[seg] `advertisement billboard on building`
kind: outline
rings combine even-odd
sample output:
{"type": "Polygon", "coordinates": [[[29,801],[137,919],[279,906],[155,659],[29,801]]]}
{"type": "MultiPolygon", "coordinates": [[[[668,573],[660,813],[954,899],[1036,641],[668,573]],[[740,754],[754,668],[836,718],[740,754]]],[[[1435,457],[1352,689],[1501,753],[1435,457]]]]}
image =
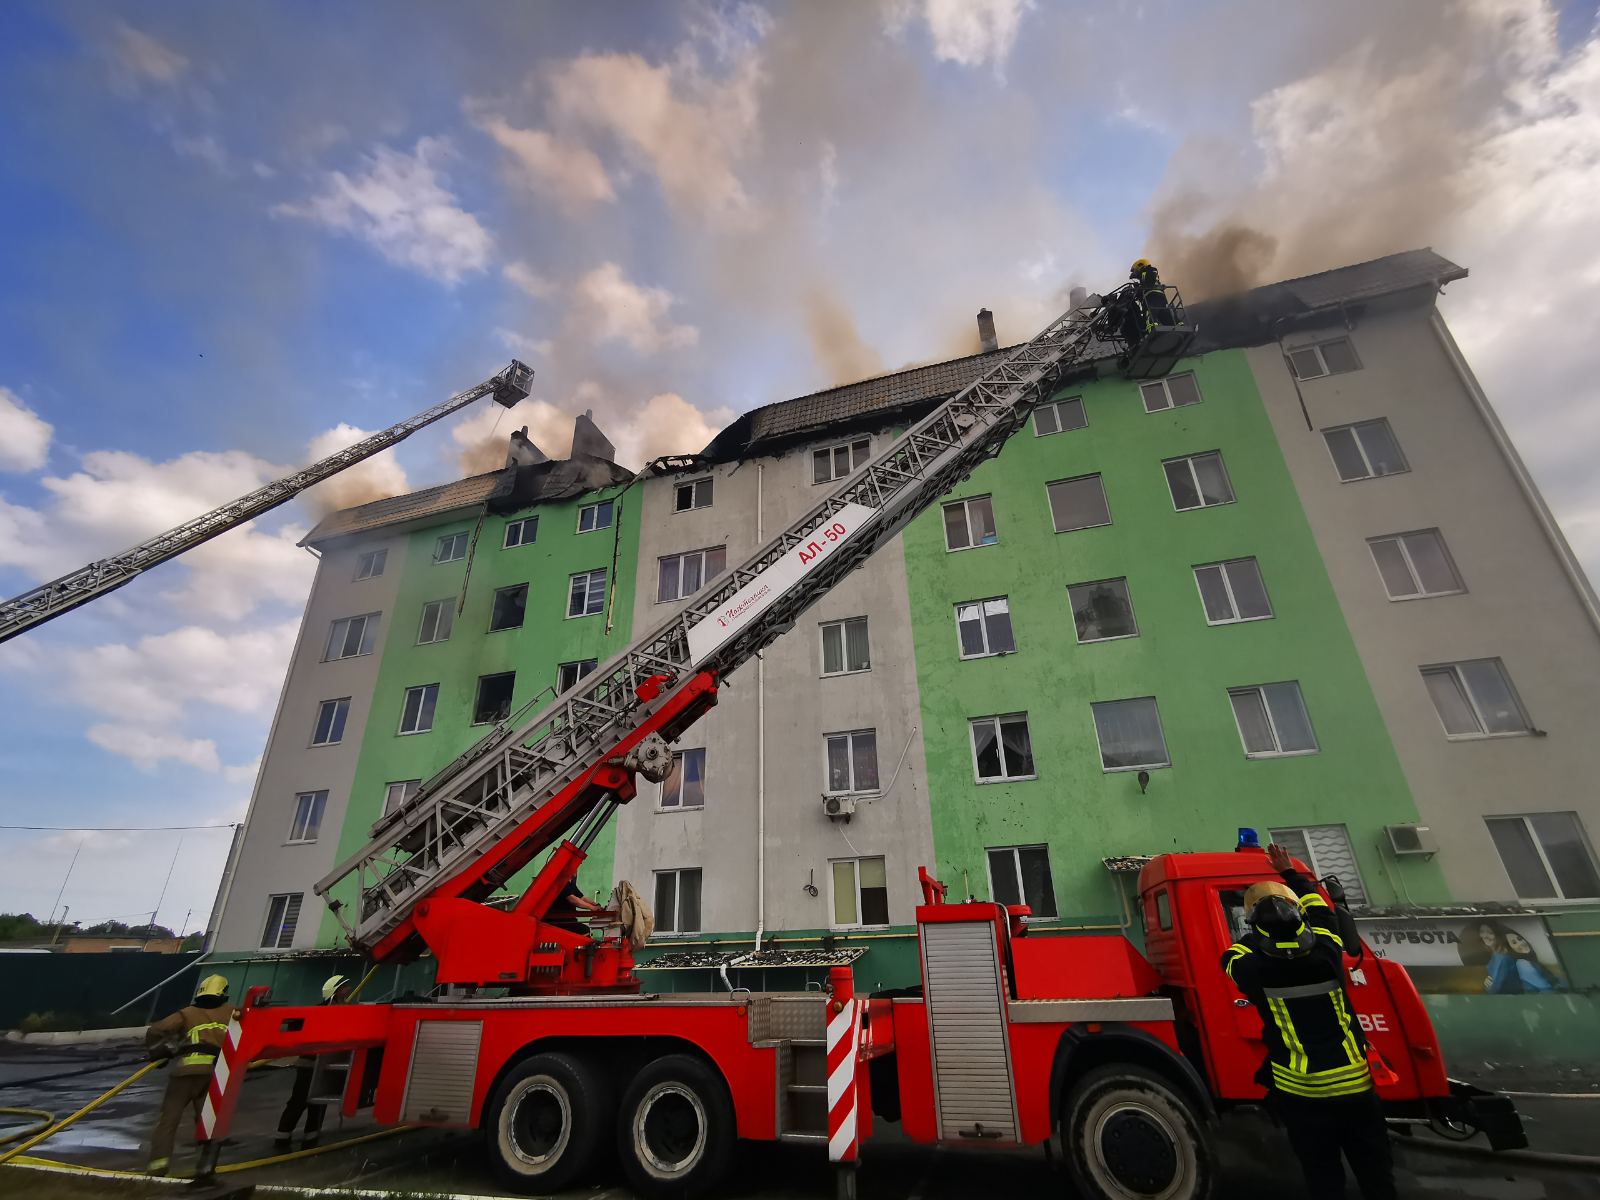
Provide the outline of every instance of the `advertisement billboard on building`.
{"type": "Polygon", "coordinates": [[[1363,941],[1371,953],[1403,963],[1421,992],[1484,994],[1532,994],[1568,990],[1568,979],[1541,917],[1525,915],[1466,916],[1357,919],[1363,941]]]}

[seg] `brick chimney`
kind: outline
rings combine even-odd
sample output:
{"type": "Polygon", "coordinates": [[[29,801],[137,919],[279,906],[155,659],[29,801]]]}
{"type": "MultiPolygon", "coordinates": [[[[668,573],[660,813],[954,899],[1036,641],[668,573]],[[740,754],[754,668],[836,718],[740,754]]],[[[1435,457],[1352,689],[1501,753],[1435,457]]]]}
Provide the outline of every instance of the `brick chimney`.
{"type": "Polygon", "coordinates": [[[999,349],[992,312],[985,307],[977,315],[977,326],[982,349],[986,352],[994,351],[999,349]]]}
{"type": "Polygon", "coordinates": [[[583,454],[608,461],[615,461],[615,449],[610,440],[601,432],[593,421],[591,408],[575,419],[575,424],[572,451],[573,455],[583,454]]]}
{"type": "Polygon", "coordinates": [[[510,435],[506,465],[508,467],[528,466],[547,461],[547,457],[528,437],[528,427],[524,426],[510,435]]]}

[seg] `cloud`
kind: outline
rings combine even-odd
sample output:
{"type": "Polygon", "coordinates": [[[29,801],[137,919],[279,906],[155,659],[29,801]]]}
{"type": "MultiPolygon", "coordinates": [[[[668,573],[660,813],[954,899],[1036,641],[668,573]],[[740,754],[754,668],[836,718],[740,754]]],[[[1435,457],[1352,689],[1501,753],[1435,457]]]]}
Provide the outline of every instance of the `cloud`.
{"type": "MultiPolygon", "coordinates": [[[[412,488],[405,471],[396,458],[394,449],[390,448],[347,468],[309,490],[305,498],[314,511],[325,513],[407,493],[412,488]]],[[[370,436],[372,432],[341,423],[335,427],[316,436],[308,445],[307,458],[312,462],[319,461],[370,436]]]]}
{"type": "Polygon", "coordinates": [[[724,408],[703,412],[681,396],[673,393],[652,395],[619,429],[606,429],[616,445],[619,461],[633,467],[641,467],[645,462],[663,455],[699,452],[734,415],[731,410],[724,408]]]}
{"type": "Polygon", "coordinates": [[[636,284],[625,278],[620,266],[608,261],[584,274],[574,285],[569,327],[595,342],[622,341],[641,354],[649,354],[696,345],[699,335],[697,327],[670,323],[669,311],[678,300],[666,289],[636,284]]]}
{"type": "Polygon", "coordinates": [[[185,56],[151,36],[120,22],[117,27],[113,48],[118,63],[134,77],[166,85],[174,84],[188,69],[189,61],[185,56]]]}
{"type": "Polygon", "coordinates": [[[363,157],[362,168],[351,176],[339,170],[324,173],[321,190],[303,203],[275,205],[273,214],[307,220],[368,242],[388,261],[451,285],[486,268],[494,240],[476,217],[461,207],[440,167],[454,152],[444,138],[423,137],[410,155],[381,145],[363,157]]]}
{"type": "Polygon", "coordinates": [[[41,418],[12,391],[0,385],[0,470],[25,472],[40,469],[47,460],[54,427],[41,418]]]}
{"type": "Polygon", "coordinates": [[[1016,41],[1023,17],[1035,6],[1031,0],[895,0],[886,7],[886,25],[891,33],[899,32],[914,16],[925,24],[936,59],[969,67],[992,64],[998,74],[1002,71],[1016,41]]]}
{"type": "Polygon", "coordinates": [[[494,334],[503,346],[522,359],[540,359],[550,354],[554,345],[549,339],[534,339],[503,327],[495,327],[494,334]]]}
{"type": "Polygon", "coordinates": [[[504,278],[533,299],[549,299],[556,292],[554,283],[536,271],[524,261],[518,260],[507,264],[502,271],[504,278]]]}
{"type": "Polygon", "coordinates": [[[616,197],[611,181],[598,156],[582,143],[564,141],[543,130],[523,129],[512,126],[502,116],[488,115],[480,118],[478,124],[514,161],[522,178],[536,191],[553,199],[569,214],[581,215],[597,204],[614,201],[616,197]]]}
{"type": "Polygon", "coordinates": [[[141,728],[115,724],[97,724],[87,729],[87,739],[103,749],[126,758],[142,771],[151,772],[162,762],[169,760],[211,773],[219,771],[221,767],[214,741],[207,739],[190,739],[141,728]]]}

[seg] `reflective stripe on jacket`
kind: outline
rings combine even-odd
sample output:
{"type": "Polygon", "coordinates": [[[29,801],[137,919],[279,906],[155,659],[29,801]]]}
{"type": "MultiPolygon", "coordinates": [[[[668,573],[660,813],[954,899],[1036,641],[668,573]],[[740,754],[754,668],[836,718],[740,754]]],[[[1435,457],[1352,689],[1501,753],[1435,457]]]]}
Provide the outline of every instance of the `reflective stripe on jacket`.
{"type": "Polygon", "coordinates": [[[234,1005],[225,1003],[214,1007],[188,1006],[151,1025],[147,1031],[145,1039],[148,1046],[154,1046],[164,1041],[179,1042],[179,1052],[175,1057],[173,1070],[176,1075],[209,1075],[226,1040],[228,1026],[234,1011],[234,1005]]]}

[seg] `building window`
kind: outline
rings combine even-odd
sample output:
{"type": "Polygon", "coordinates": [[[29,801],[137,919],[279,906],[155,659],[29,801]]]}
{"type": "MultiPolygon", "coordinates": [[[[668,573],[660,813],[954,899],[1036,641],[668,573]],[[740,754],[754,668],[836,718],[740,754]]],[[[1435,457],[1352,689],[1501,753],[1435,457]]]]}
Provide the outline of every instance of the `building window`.
{"type": "Polygon", "coordinates": [[[604,610],[607,570],[602,568],[570,576],[569,597],[567,613],[568,618],[596,615],[604,610]]]}
{"type": "Polygon", "coordinates": [[[295,808],[287,843],[309,843],[317,841],[328,795],[327,790],[313,791],[296,795],[295,808]]]}
{"type": "Polygon", "coordinates": [[[332,624],[324,656],[324,661],[338,660],[369,654],[373,650],[380,617],[378,612],[335,620],[332,624]]]}
{"type": "Polygon", "coordinates": [[[611,527],[614,513],[614,503],[611,499],[579,507],[577,532],[581,534],[611,527]]]}
{"type": "Polygon", "coordinates": [[[677,934],[699,932],[701,928],[701,904],[702,874],[699,868],[655,871],[655,899],[654,912],[656,933],[677,934]]]}
{"type": "Polygon", "coordinates": [[[1202,397],[1193,372],[1185,372],[1141,384],[1140,389],[1145,411],[1151,413],[1201,402],[1202,397]]]}
{"type": "Polygon", "coordinates": [[[359,581],[381,576],[386,565],[387,549],[383,548],[362,553],[358,557],[354,580],[359,581]]]}
{"type": "Polygon", "coordinates": [[[446,641],[452,631],[455,602],[454,598],[426,602],[423,607],[417,642],[418,645],[446,641]]]}
{"type": "Polygon", "coordinates": [[[1112,524],[1101,475],[1095,474],[1073,479],[1048,483],[1047,490],[1055,531],[1061,533],[1112,524]]]}
{"type": "Polygon", "coordinates": [[[1033,917],[1054,918],[1057,914],[1047,847],[1042,845],[987,848],[986,855],[991,887],[990,893],[995,902],[1006,905],[1027,904],[1033,917]]]}
{"type": "Polygon", "coordinates": [[[706,752],[703,747],[672,752],[671,772],[661,786],[660,808],[667,809],[703,808],[704,804],[704,781],[706,752]]]}
{"type": "Polygon", "coordinates": [[[528,584],[523,584],[497,589],[494,594],[489,632],[522,627],[524,621],[528,584]]]}
{"type": "Polygon", "coordinates": [[[1432,529],[1368,539],[1368,544],[1390,600],[1402,600],[1459,594],[1465,590],[1462,582],[1438,530],[1432,529]]]}
{"type": "Polygon", "coordinates": [[[1166,461],[1163,466],[1175,508],[1180,511],[1232,503],[1235,497],[1219,452],[1209,452],[1166,461]]]}
{"type": "Polygon", "coordinates": [[[881,857],[858,858],[832,861],[833,919],[833,928],[851,928],[885,926],[889,924],[885,859],[881,857]]]}
{"type": "Polygon", "coordinates": [[[1360,366],[1348,338],[1338,338],[1326,342],[1290,349],[1288,355],[1296,379],[1305,380],[1358,370],[1360,366]]]}
{"type": "Polygon", "coordinates": [[[515,672],[507,672],[479,677],[474,707],[473,724],[488,724],[502,721],[510,714],[515,682],[515,672]]]}
{"type": "Polygon", "coordinates": [[[960,655],[963,659],[984,657],[1014,653],[1016,648],[1007,597],[997,597],[956,604],[955,609],[960,655]]]}
{"type": "Polygon", "coordinates": [[[1093,703],[1091,707],[1103,768],[1107,772],[1169,767],[1170,762],[1155,697],[1139,698],[1093,703]]]}
{"type": "Polygon", "coordinates": [[[998,540],[990,497],[984,496],[945,504],[943,510],[947,550],[952,551],[995,544],[998,540]]]}
{"type": "Polygon", "coordinates": [[[563,694],[596,669],[597,659],[586,659],[560,663],[558,669],[557,693],[563,694]]]}
{"type": "Polygon", "coordinates": [[[1228,690],[1229,695],[1247,758],[1262,758],[1316,753],[1318,748],[1298,683],[1290,681],[1228,690]]]}
{"type": "Polygon", "coordinates": [[[870,438],[861,438],[850,442],[820,449],[813,451],[813,484],[822,484],[844,478],[868,462],[870,455],[870,438]]]}
{"type": "Polygon", "coordinates": [[[304,893],[292,894],[276,894],[268,896],[268,912],[260,947],[270,949],[288,949],[292,946],[304,893]]]}
{"type": "Polygon", "coordinates": [[[825,747],[827,778],[826,791],[831,794],[869,793],[878,791],[879,780],[875,730],[859,730],[825,735],[825,747]]]}
{"type": "Polygon", "coordinates": [[[1409,467],[1386,419],[1378,419],[1323,430],[1324,439],[1341,480],[1347,482],[1408,472],[1409,467]]]}
{"type": "Polygon", "coordinates": [[[433,556],[434,563],[445,563],[459,560],[465,557],[469,539],[468,533],[464,531],[442,536],[437,540],[433,556]]]}
{"type": "Polygon", "coordinates": [[[1079,644],[1138,636],[1138,631],[1126,580],[1122,578],[1068,586],[1069,604],[1072,610],[1079,644]]]}
{"type": "Polygon", "coordinates": [[[1346,828],[1342,825],[1322,825],[1309,827],[1277,828],[1270,830],[1271,841],[1277,843],[1310,867],[1315,877],[1337,876],[1344,888],[1349,902],[1358,906],[1368,904],[1368,897],[1357,866],[1355,854],[1346,828]]]}
{"type": "Polygon", "coordinates": [[[1036,774],[1027,715],[1023,712],[1004,715],[974,718],[969,721],[976,779],[980,782],[1035,779],[1036,774]]]}
{"type": "Polygon", "coordinates": [[[681,512],[710,507],[713,501],[713,479],[709,477],[676,485],[675,491],[674,512],[681,512]]]}
{"type": "Polygon", "coordinates": [[[1085,428],[1087,423],[1082,397],[1071,397],[1037,406],[1034,413],[1035,436],[1045,436],[1061,432],[1085,428]]]}
{"type": "Polygon", "coordinates": [[[1422,675],[1448,736],[1454,738],[1468,738],[1523,733],[1531,729],[1530,723],[1516,696],[1502,663],[1498,658],[1422,667],[1422,675]]]}
{"type": "Polygon", "coordinates": [[[658,563],[657,603],[671,602],[695,594],[711,579],[720,574],[725,568],[726,549],[722,546],[659,558],[658,563]]]}
{"type": "Polygon", "coordinates": [[[502,548],[507,549],[532,544],[536,541],[539,519],[537,515],[506,523],[502,548]]]}
{"type": "Polygon", "coordinates": [[[1243,558],[1194,567],[1194,574],[1202,599],[1206,620],[1209,626],[1265,619],[1274,616],[1256,558],[1243,558]]]}
{"type": "Polygon", "coordinates": [[[868,634],[868,621],[866,617],[857,617],[839,621],[826,622],[821,625],[822,655],[822,674],[826,676],[867,671],[871,667],[868,634]]]}
{"type": "Polygon", "coordinates": [[[432,728],[439,687],[437,683],[406,688],[399,734],[412,734],[429,732],[432,728]]]}
{"type": "Polygon", "coordinates": [[[338,744],[342,739],[348,713],[350,697],[321,701],[311,744],[317,746],[338,744]]]}
{"type": "Polygon", "coordinates": [[[1526,900],[1585,900],[1600,898],[1600,870],[1576,812],[1569,811],[1486,818],[1486,823],[1518,898],[1526,900]]]}
{"type": "Polygon", "coordinates": [[[419,789],[422,781],[418,779],[390,782],[386,786],[382,815],[386,817],[409,801],[419,789]]]}

